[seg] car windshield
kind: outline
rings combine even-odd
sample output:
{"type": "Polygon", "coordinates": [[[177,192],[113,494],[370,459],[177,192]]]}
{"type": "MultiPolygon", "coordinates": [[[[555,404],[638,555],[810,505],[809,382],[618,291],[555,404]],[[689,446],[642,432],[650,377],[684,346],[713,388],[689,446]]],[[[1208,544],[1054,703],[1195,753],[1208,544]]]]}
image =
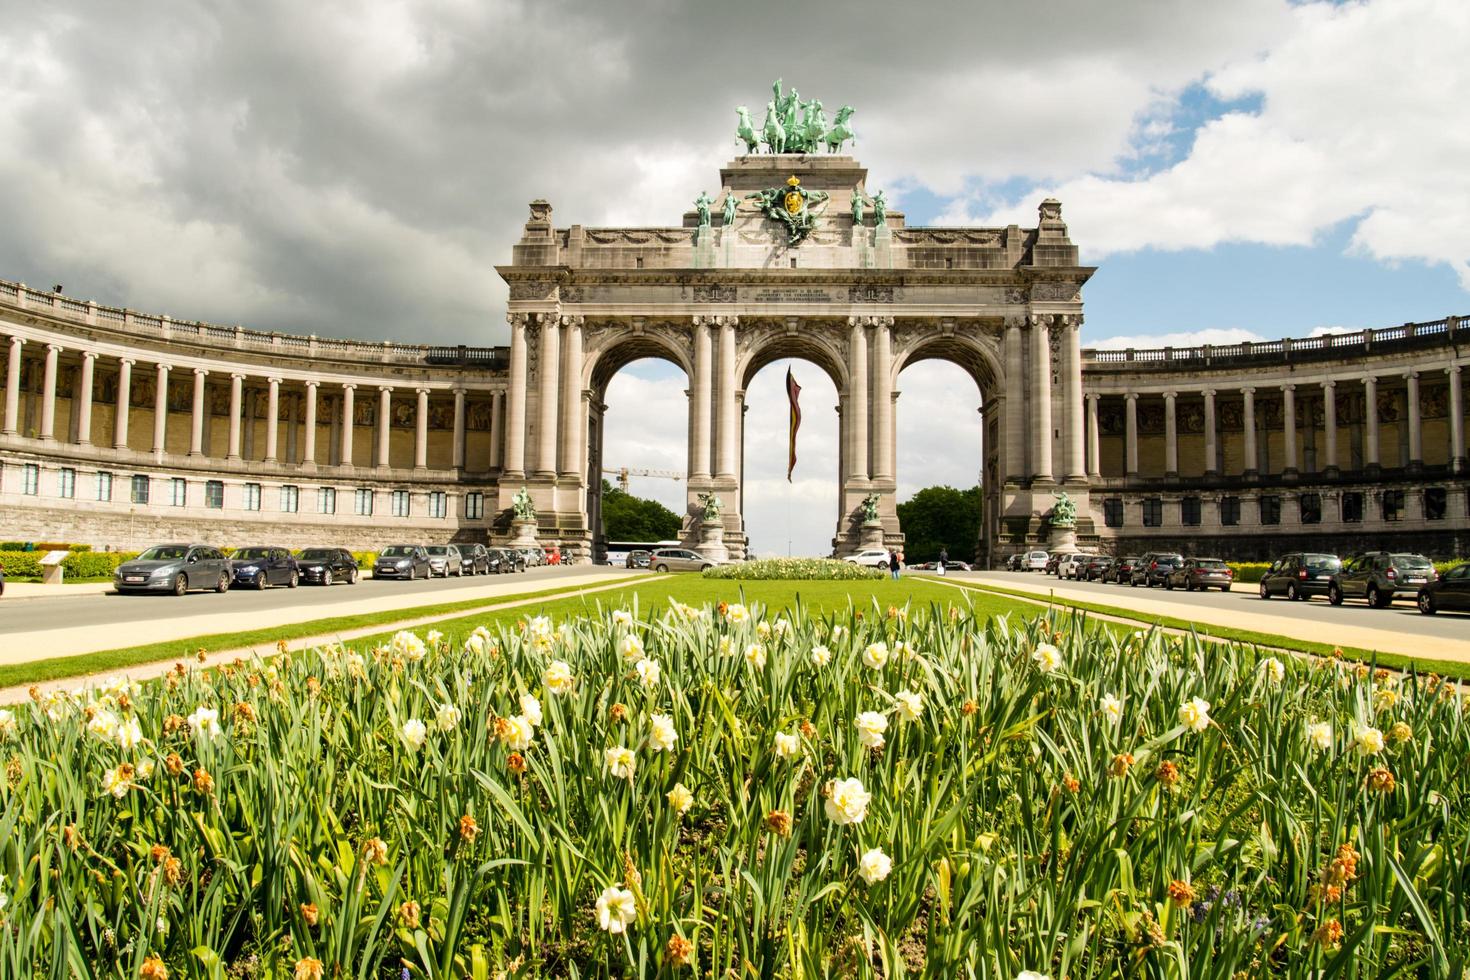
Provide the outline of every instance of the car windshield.
{"type": "Polygon", "coordinates": [[[189,547],[180,545],[178,546],[156,546],[145,551],[138,556],[138,560],[151,561],[160,561],[181,560],[185,558],[189,547]]]}
{"type": "Polygon", "coordinates": [[[1309,554],[1302,557],[1307,569],[1316,570],[1326,570],[1335,571],[1341,568],[1342,562],[1338,557],[1324,554],[1309,554]]]}
{"type": "Polygon", "coordinates": [[[1156,556],[1155,560],[1161,562],[1179,563],[1183,560],[1181,555],[1175,554],[1161,554],[1156,556]]]}
{"type": "Polygon", "coordinates": [[[402,558],[413,557],[414,549],[408,546],[390,546],[381,553],[381,557],[392,558],[402,558]]]}
{"type": "Polygon", "coordinates": [[[1402,569],[1412,569],[1416,570],[1432,568],[1431,562],[1427,559],[1418,555],[1393,555],[1392,560],[1395,567],[1402,569]]]}
{"type": "Polygon", "coordinates": [[[441,556],[448,554],[448,548],[444,546],[430,546],[427,550],[430,555],[441,556]]]}
{"type": "Polygon", "coordinates": [[[1196,567],[1212,569],[1221,569],[1226,567],[1225,561],[1214,559],[1197,559],[1195,562],[1196,567]]]}
{"type": "Polygon", "coordinates": [[[263,547],[240,548],[232,553],[232,558],[238,560],[265,559],[269,557],[269,549],[263,547]]]}
{"type": "Polygon", "coordinates": [[[300,558],[308,560],[324,560],[333,557],[334,553],[331,549],[317,548],[303,550],[300,554],[300,558]]]}

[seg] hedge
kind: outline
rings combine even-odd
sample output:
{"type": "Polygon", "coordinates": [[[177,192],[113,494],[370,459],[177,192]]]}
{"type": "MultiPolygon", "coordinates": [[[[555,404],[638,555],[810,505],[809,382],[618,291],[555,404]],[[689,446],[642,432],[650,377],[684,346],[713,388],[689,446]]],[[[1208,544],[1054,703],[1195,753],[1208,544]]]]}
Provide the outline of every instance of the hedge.
{"type": "Polygon", "coordinates": [[[44,553],[50,551],[92,552],[92,546],[86,544],[47,542],[29,542],[9,541],[0,543],[0,552],[14,551],[21,552],[31,550],[44,553]]]}
{"type": "MultiPolygon", "coordinates": [[[[104,578],[110,576],[120,564],[138,556],[136,552],[88,552],[74,551],[61,561],[66,578],[104,578]]],[[[6,577],[10,579],[42,578],[41,560],[47,552],[40,550],[32,551],[0,550],[0,562],[3,566],[6,577]]]]}
{"type": "Polygon", "coordinates": [[[735,563],[713,567],[703,573],[706,578],[736,580],[829,580],[850,581],[882,578],[885,574],[877,569],[842,560],[801,558],[778,558],[735,563]]]}

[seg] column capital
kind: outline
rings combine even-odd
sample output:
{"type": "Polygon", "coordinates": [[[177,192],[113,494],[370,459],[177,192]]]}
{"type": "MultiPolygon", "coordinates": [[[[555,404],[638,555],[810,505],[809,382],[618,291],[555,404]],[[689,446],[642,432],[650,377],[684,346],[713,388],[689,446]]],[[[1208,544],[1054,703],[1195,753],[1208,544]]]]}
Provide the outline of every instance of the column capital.
{"type": "Polygon", "coordinates": [[[230,376],[233,381],[243,381],[247,376],[246,374],[235,372],[231,372],[230,376]]]}
{"type": "Polygon", "coordinates": [[[1125,398],[1130,402],[1136,402],[1139,396],[1137,392],[1130,392],[1125,393],[1125,398]]]}
{"type": "Polygon", "coordinates": [[[1370,374],[1363,376],[1362,383],[1366,386],[1376,386],[1378,379],[1377,375],[1370,374]]]}
{"type": "Polygon", "coordinates": [[[95,360],[100,356],[98,352],[94,351],[83,351],[81,356],[85,359],[90,360],[95,360]]]}
{"type": "Polygon", "coordinates": [[[155,362],[155,370],[162,372],[169,372],[173,370],[172,365],[165,362],[155,362]]]}
{"type": "Polygon", "coordinates": [[[396,389],[391,385],[378,385],[377,388],[380,393],[391,393],[396,389]]]}
{"type": "Polygon", "coordinates": [[[283,378],[279,377],[271,376],[266,379],[271,386],[278,386],[283,382],[283,378]]]}
{"type": "Polygon", "coordinates": [[[569,314],[560,316],[560,321],[561,325],[570,327],[575,326],[582,326],[584,322],[584,316],[579,314],[569,314]]]}
{"type": "Polygon", "coordinates": [[[1206,388],[1201,391],[1202,396],[1212,399],[1216,396],[1217,390],[1213,388],[1206,388]]]}
{"type": "Polygon", "coordinates": [[[1416,369],[1411,369],[1404,372],[1403,376],[1406,380],[1417,381],[1420,372],[1416,369]]]}
{"type": "Polygon", "coordinates": [[[418,395],[428,395],[432,393],[432,389],[427,387],[417,387],[415,390],[418,395]]]}
{"type": "Polygon", "coordinates": [[[1330,391],[1331,390],[1335,389],[1337,381],[1333,379],[1327,379],[1320,383],[1322,388],[1330,391]]]}
{"type": "Polygon", "coordinates": [[[1163,398],[1171,401],[1176,400],[1178,396],[1178,391],[1171,390],[1163,392],[1163,398]]]}
{"type": "Polygon", "coordinates": [[[1088,392],[1084,394],[1085,399],[1094,403],[1098,401],[1101,397],[1100,393],[1092,392],[1088,392]]]}
{"type": "Polygon", "coordinates": [[[48,352],[54,352],[58,353],[64,351],[65,347],[62,345],[54,343],[49,343],[45,346],[48,352]]]}
{"type": "Polygon", "coordinates": [[[359,386],[355,383],[344,383],[340,386],[345,390],[350,391],[354,390],[359,386]]]}
{"type": "Polygon", "coordinates": [[[1242,386],[1239,390],[1244,395],[1253,396],[1256,390],[1255,386],[1242,386]]]}
{"type": "Polygon", "coordinates": [[[9,339],[10,345],[13,347],[20,347],[27,343],[27,338],[16,335],[12,335],[9,339]]]}
{"type": "Polygon", "coordinates": [[[304,386],[313,389],[319,387],[322,382],[315,379],[310,379],[303,382],[304,386]]]}
{"type": "Polygon", "coordinates": [[[1050,326],[1051,316],[1047,314],[1030,313],[1028,316],[1031,326],[1040,330],[1045,330],[1050,326]]]}
{"type": "Polygon", "coordinates": [[[194,368],[193,373],[199,377],[207,377],[210,373],[208,369],[202,368],[194,368]]]}
{"type": "Polygon", "coordinates": [[[1007,331],[1014,331],[1018,332],[1027,322],[1027,317],[1023,314],[1012,314],[1004,317],[1004,325],[1007,331]]]}
{"type": "Polygon", "coordinates": [[[454,384],[450,390],[456,395],[465,395],[469,389],[464,384],[454,384]]]}
{"type": "Polygon", "coordinates": [[[1297,386],[1293,383],[1286,383],[1281,385],[1281,390],[1284,392],[1294,392],[1297,386]]]}
{"type": "Polygon", "coordinates": [[[1444,369],[1447,376],[1453,377],[1461,372],[1461,366],[1457,364],[1451,364],[1444,369]]]}

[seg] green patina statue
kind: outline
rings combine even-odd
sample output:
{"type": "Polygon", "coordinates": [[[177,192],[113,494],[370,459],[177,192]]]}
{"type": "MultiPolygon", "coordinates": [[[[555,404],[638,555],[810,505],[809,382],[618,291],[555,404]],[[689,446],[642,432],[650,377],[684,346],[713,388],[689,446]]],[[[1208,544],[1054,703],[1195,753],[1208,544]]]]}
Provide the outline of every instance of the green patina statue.
{"type": "Polygon", "coordinates": [[[739,202],[739,198],[734,194],[733,190],[727,190],[723,206],[723,225],[727,227],[732,226],[734,223],[739,202]]]}
{"type": "Polygon", "coordinates": [[[863,193],[860,187],[855,187],[853,193],[851,205],[853,221],[855,226],[860,226],[863,224],[865,200],[863,193]]]}
{"type": "Polygon", "coordinates": [[[878,523],[880,519],[878,510],[880,498],[878,493],[870,493],[862,499],[861,510],[864,524],[878,523]]]}
{"type": "Polygon", "coordinates": [[[795,88],[783,93],[783,79],[777,79],[772,86],[772,100],[767,103],[762,130],[757,135],[747,106],[737,106],[737,139],[745,144],[747,153],[754,153],[762,143],[769,153],[816,153],[824,144],[831,153],[840,152],[844,142],[855,139],[848,122],[854,111],[851,106],[842,105],[832,126],[828,127],[822,102],[818,100],[803,101],[795,88]]]}
{"type": "Polygon", "coordinates": [[[884,196],[884,192],[881,190],[875,193],[872,199],[873,210],[875,219],[875,226],[879,228],[886,228],[886,201],[884,196]]]}
{"type": "Polygon", "coordinates": [[[1066,528],[1076,527],[1076,505],[1064,490],[1059,495],[1051,512],[1050,523],[1053,527],[1066,528]]]}
{"type": "Polygon", "coordinates": [[[702,520],[708,523],[721,521],[722,503],[718,495],[713,492],[704,492],[697,495],[702,509],[702,520]]]}
{"type": "Polygon", "coordinates": [[[736,107],[738,120],[737,127],[737,139],[745,144],[747,154],[754,153],[759,149],[760,141],[754,130],[748,107],[742,105],[736,107]]]}
{"type": "Polygon", "coordinates": [[[512,498],[514,519],[519,522],[529,521],[534,522],[537,516],[535,508],[527,488],[523,486],[512,498]]]}
{"type": "Polygon", "coordinates": [[[823,138],[829,153],[837,153],[841,151],[843,142],[851,140],[855,142],[855,136],[848,123],[855,110],[850,105],[843,105],[838,111],[831,128],[827,130],[823,138]]]}
{"type": "Polygon", "coordinates": [[[800,179],[794,175],[787,180],[786,188],[772,188],[746,195],[746,199],[756,200],[759,207],[768,218],[781,222],[786,227],[789,246],[799,245],[816,226],[830,199],[826,192],[809,190],[801,186],[800,179]]]}
{"type": "Polygon", "coordinates": [[[701,228],[709,227],[711,223],[711,207],[713,200],[706,191],[702,191],[696,199],[694,203],[698,216],[698,223],[701,228]]]}

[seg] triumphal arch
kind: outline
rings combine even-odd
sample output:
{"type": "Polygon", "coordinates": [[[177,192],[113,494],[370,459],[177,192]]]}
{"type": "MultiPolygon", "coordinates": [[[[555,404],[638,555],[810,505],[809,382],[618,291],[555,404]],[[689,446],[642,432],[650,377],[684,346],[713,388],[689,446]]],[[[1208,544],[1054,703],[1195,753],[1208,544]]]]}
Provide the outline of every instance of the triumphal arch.
{"type": "Polygon", "coordinates": [[[534,503],[540,536],[593,544],[599,515],[605,387],[620,368],[639,357],[664,358],[686,372],[688,383],[687,544],[744,555],[743,458],[746,446],[787,436],[744,430],[744,392],[757,371],[776,359],[808,359],[828,374],[839,394],[840,456],[833,539],[837,554],[903,541],[896,511],[896,378],[905,365],[927,359],[950,360],[970,374],[979,390],[984,448],[955,447],[956,453],[974,453],[986,499],[981,548],[997,540],[1001,526],[1030,538],[1063,490],[1083,517],[1078,532],[1090,534],[1080,345],[1081,287],[1094,270],[1080,265],[1056,200],[1042,202],[1035,228],[911,227],[867,181],[867,171],[845,148],[854,111],[844,105],[829,126],[821,102],[783,93],[778,82],[759,133],[743,106],[736,112],[746,152],[720,170],[718,188],[699,190],[692,209],[666,227],[610,228],[555,224],[550,202],[535,200],[510,264],[496,267],[509,286],[510,357],[504,464],[499,493],[502,511],[524,485],[534,503]]]}

